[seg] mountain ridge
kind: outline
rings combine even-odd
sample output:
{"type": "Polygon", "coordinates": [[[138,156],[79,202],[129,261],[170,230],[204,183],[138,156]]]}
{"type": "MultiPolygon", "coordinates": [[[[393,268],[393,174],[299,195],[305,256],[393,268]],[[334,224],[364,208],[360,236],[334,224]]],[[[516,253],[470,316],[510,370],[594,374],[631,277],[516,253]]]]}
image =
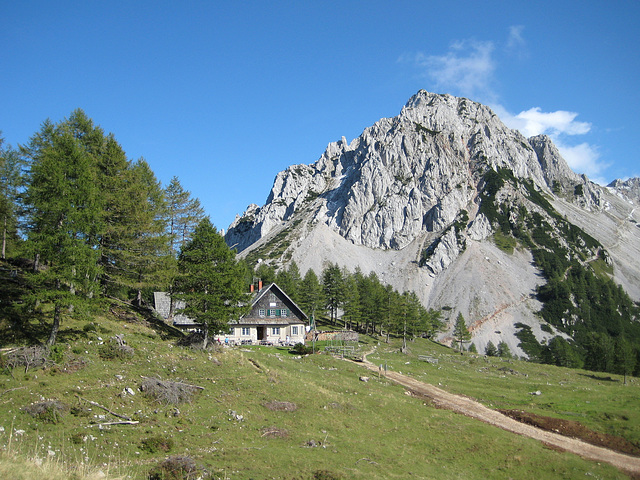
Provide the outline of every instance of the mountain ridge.
{"type": "Polygon", "coordinates": [[[252,205],[230,225],[225,239],[243,255],[269,262],[287,263],[293,259],[304,273],[309,267],[319,272],[327,262],[334,262],[353,271],[357,266],[365,273],[372,272],[399,290],[414,290],[425,305],[436,308],[447,306],[461,311],[474,331],[474,338],[480,348],[490,341],[504,340],[502,331],[510,331],[508,345],[517,353],[524,354],[511,326],[517,323],[529,324],[539,340],[545,341],[559,332],[546,333],[541,329],[535,290],[545,282],[526,248],[513,254],[505,254],[490,240],[498,229],[515,236],[525,223],[536,229],[532,216],[553,232],[554,243],[570,250],[572,258],[597,256],[600,250],[612,250],[606,260],[613,265],[613,276],[637,302],[640,298],[639,282],[640,224],[636,210],[639,189],[633,180],[601,187],[571,170],[549,137],[541,135],[527,139],[519,132],[506,127],[490,108],[463,98],[420,91],[407,102],[397,117],[381,119],[348,144],[345,138],[330,144],[318,160],[310,165],[294,165],[277,174],[265,206],[252,205]],[[563,214],[587,234],[577,234],[575,247],[562,236],[575,229],[562,220],[563,214]],[[467,264],[475,274],[463,282],[457,264],[467,264]],[[604,247],[588,246],[590,237],[604,237],[604,247]],[[509,280],[501,289],[493,288],[501,277],[509,280]],[[627,226],[624,237],[615,237],[619,228],[627,226]],[[606,224],[606,232],[593,227],[606,224]]]}

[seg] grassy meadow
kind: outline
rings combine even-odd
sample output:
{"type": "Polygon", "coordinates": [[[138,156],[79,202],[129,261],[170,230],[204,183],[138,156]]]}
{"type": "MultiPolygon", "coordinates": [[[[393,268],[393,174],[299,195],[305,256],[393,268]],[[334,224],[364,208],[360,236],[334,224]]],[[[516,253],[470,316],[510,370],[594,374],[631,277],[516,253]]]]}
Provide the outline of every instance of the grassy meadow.
{"type": "MultiPolygon", "coordinates": [[[[383,378],[371,374],[356,363],[323,354],[297,356],[280,347],[236,347],[207,352],[176,346],[175,338],[134,315],[118,318],[107,313],[91,322],[64,323],[58,361],[44,369],[4,369],[0,375],[0,474],[1,478],[78,479],[143,479],[170,456],[185,456],[198,464],[197,475],[188,478],[251,479],[452,479],[627,478],[623,473],[608,465],[591,462],[429,404],[383,378]],[[147,376],[197,386],[190,401],[176,405],[152,399],[139,390],[147,376]],[[134,352],[129,359],[105,359],[103,342],[120,333],[134,352]],[[57,411],[33,416],[33,404],[54,401],[57,411]],[[365,374],[369,382],[359,380],[365,374]]],[[[520,362],[460,354],[424,339],[409,342],[409,355],[399,354],[399,340],[388,344],[376,338],[362,337],[358,348],[373,362],[474,398],[493,408],[516,408],[545,415],[570,418],[599,431],[621,435],[637,445],[640,441],[639,384],[633,377],[625,386],[619,377],[520,362]],[[418,360],[418,354],[438,358],[437,365],[418,360]]]]}

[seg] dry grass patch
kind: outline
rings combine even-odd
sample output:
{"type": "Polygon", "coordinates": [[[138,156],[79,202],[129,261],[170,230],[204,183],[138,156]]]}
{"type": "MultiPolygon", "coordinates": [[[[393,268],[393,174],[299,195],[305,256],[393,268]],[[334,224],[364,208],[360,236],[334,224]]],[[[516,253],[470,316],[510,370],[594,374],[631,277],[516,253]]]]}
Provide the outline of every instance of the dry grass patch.
{"type": "Polygon", "coordinates": [[[164,405],[177,405],[183,403],[190,403],[195,392],[203,389],[203,387],[188,384],[180,382],[168,381],[163,380],[153,377],[145,377],[139,389],[147,396],[164,405]]]}
{"type": "Polygon", "coordinates": [[[269,438],[288,438],[289,433],[286,429],[282,429],[274,426],[269,426],[271,427],[266,427],[262,429],[262,437],[269,438]]]}
{"type": "Polygon", "coordinates": [[[24,412],[30,415],[34,418],[45,423],[56,424],[62,419],[63,414],[69,410],[68,406],[57,400],[48,400],[31,404],[22,408],[24,412]]]}

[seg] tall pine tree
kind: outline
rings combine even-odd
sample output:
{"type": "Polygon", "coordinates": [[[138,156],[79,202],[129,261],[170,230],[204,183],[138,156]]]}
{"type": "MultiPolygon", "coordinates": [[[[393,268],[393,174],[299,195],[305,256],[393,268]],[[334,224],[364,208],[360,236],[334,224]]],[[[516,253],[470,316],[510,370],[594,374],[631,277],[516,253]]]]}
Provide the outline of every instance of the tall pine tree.
{"type": "Polygon", "coordinates": [[[38,286],[32,290],[36,302],[44,301],[53,303],[53,320],[47,344],[54,345],[64,312],[71,312],[81,300],[92,296],[96,289],[95,278],[99,275],[98,252],[95,242],[100,223],[100,210],[98,204],[99,191],[96,187],[97,171],[94,160],[101,146],[102,131],[93,127],[82,111],[75,111],[69,119],[57,125],[47,121],[22,151],[25,157],[29,159],[28,184],[25,197],[27,236],[27,245],[34,258],[34,283],[38,286]],[[40,269],[39,264],[44,264],[47,268],[40,269]]]}
{"type": "Polygon", "coordinates": [[[191,193],[183,188],[179,181],[178,177],[174,176],[164,190],[166,205],[166,217],[167,233],[170,239],[172,254],[177,255],[183,245],[192,238],[191,236],[195,228],[204,217],[204,211],[198,198],[192,198],[191,193]]]}
{"type": "Polygon", "coordinates": [[[0,135],[0,226],[2,229],[2,236],[1,259],[7,258],[8,252],[19,242],[17,221],[18,217],[18,208],[19,190],[22,185],[22,159],[16,150],[4,144],[4,140],[0,135]]]}
{"type": "Polygon", "coordinates": [[[206,217],[198,224],[190,241],[185,244],[180,253],[178,263],[180,275],[174,288],[176,298],[184,301],[185,307],[180,311],[202,325],[204,336],[205,349],[210,335],[229,331],[229,322],[238,318],[247,309],[248,295],[244,279],[244,268],[235,260],[235,251],[229,249],[222,236],[206,217]]]}

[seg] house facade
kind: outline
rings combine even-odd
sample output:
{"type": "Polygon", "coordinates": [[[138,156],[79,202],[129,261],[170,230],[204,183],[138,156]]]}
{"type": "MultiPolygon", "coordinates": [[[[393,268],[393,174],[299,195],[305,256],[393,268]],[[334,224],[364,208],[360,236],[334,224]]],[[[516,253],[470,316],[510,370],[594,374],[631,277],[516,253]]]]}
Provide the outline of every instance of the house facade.
{"type": "MultiPolygon", "coordinates": [[[[304,312],[293,302],[283,290],[274,283],[264,286],[259,282],[257,291],[253,291],[251,302],[251,310],[240,318],[229,323],[229,332],[224,334],[218,334],[214,336],[215,341],[225,344],[289,344],[304,343],[308,318],[304,312]]],[[[166,293],[156,292],[155,296],[156,310],[168,321],[170,300],[166,293]]],[[[186,330],[198,330],[201,326],[195,321],[181,314],[172,319],[174,326],[186,330]]]]}

